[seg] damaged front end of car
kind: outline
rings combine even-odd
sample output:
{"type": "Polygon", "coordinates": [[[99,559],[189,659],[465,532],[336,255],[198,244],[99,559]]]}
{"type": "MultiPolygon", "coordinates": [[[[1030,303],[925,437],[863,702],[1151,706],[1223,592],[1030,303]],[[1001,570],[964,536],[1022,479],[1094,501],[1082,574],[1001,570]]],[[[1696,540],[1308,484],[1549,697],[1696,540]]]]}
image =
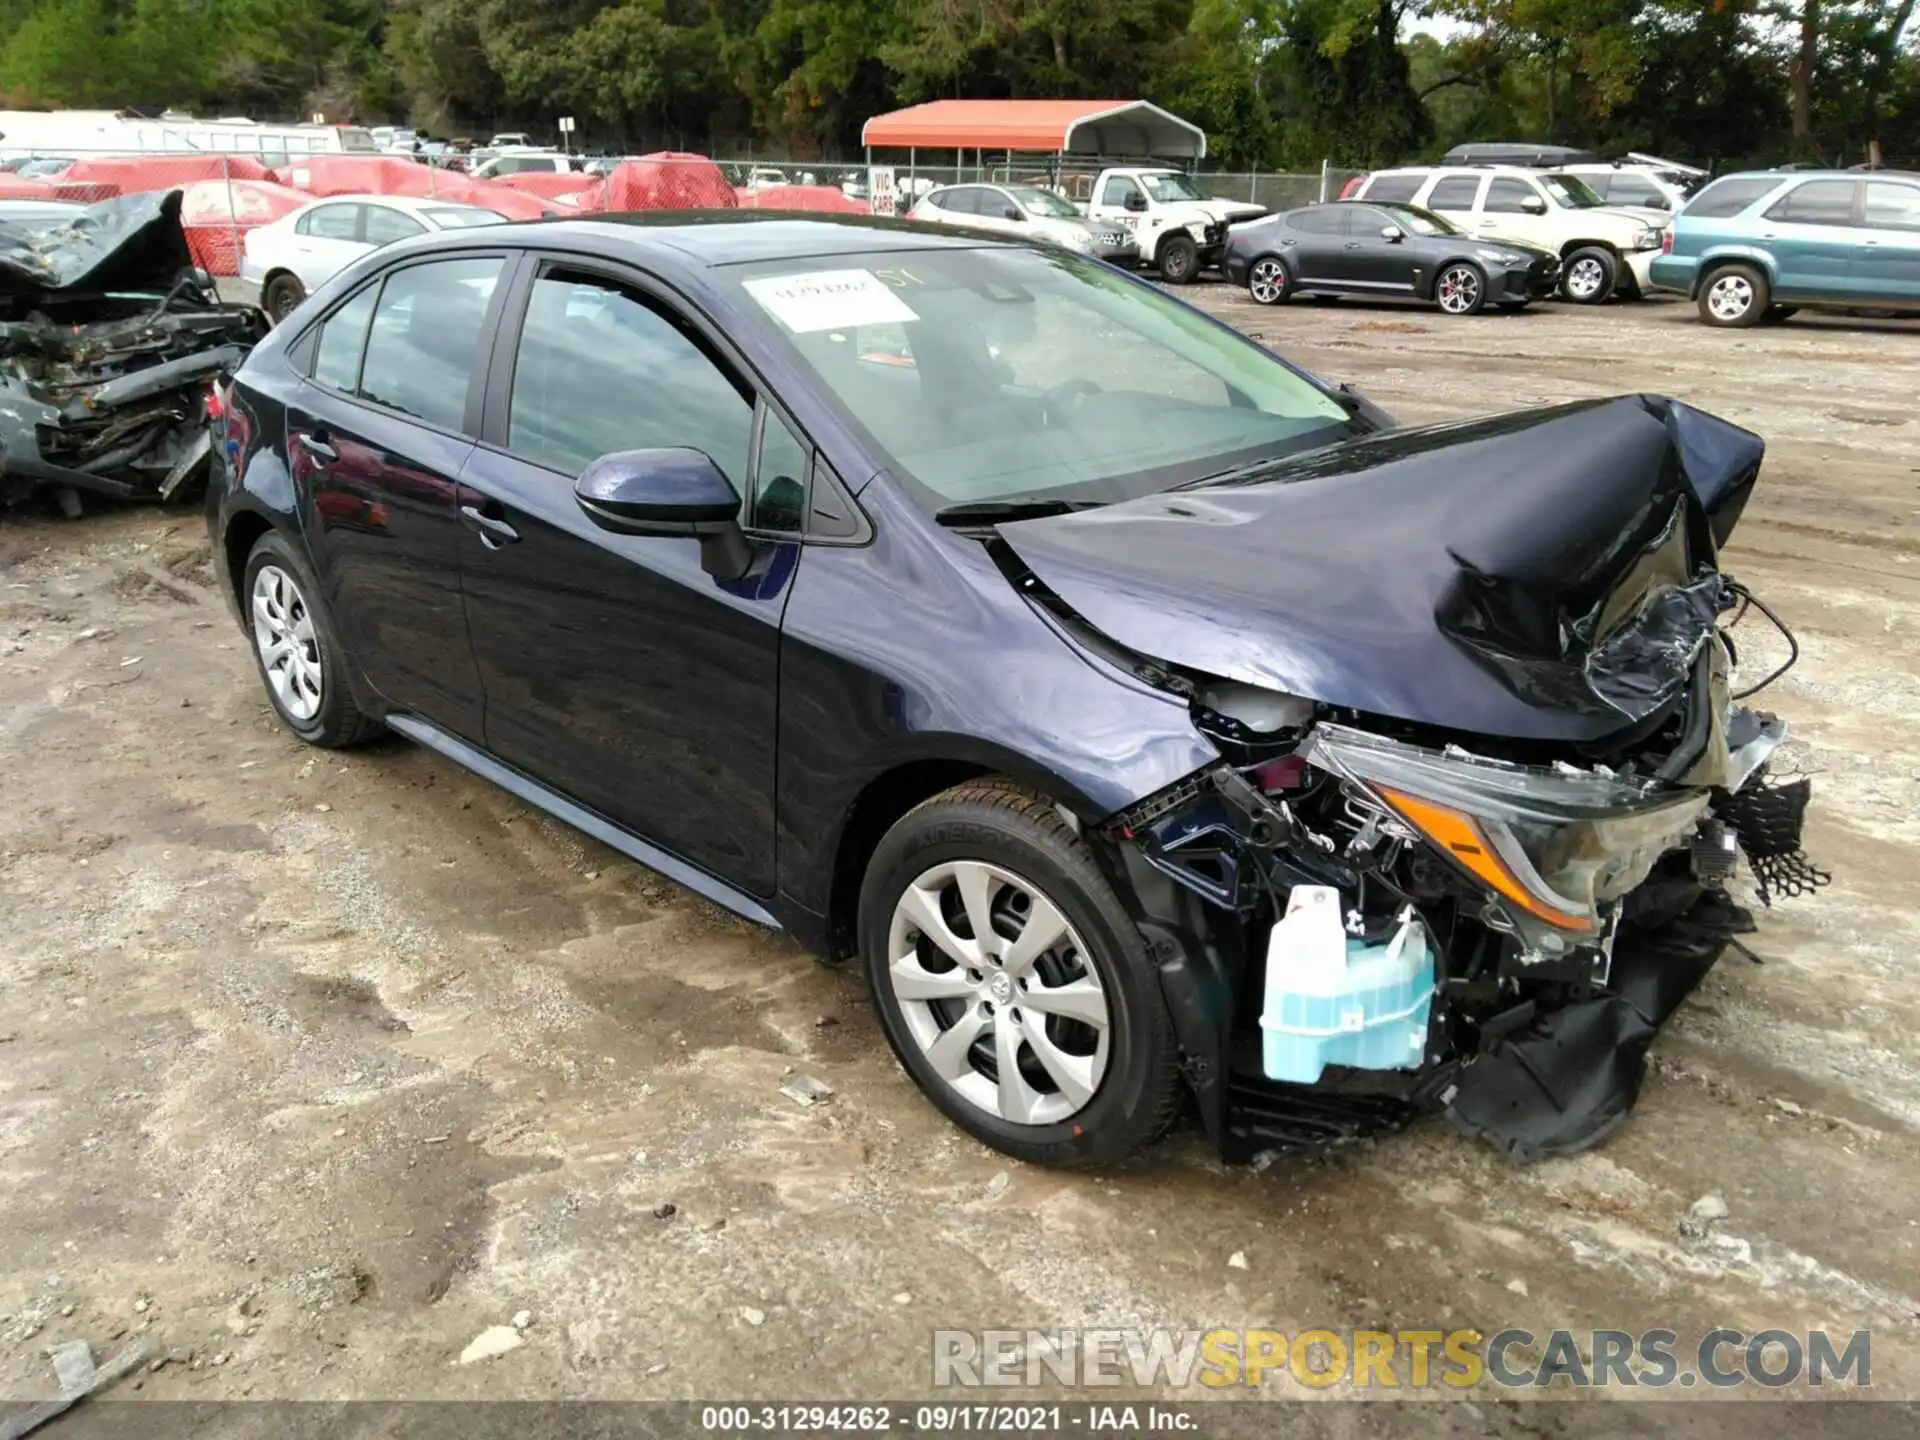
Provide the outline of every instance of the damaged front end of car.
{"type": "Polygon", "coordinates": [[[1155,684],[1181,692],[1220,762],[1110,817],[1105,830],[1156,954],[1206,1126],[1230,1157],[1313,1150],[1379,1133],[1434,1108],[1517,1161],[1580,1150],[1611,1133],[1636,1101],[1652,1036],[1752,918],[1726,891],[1742,851],[1761,902],[1825,883],[1799,848],[1808,783],[1772,780],[1766,764],[1787,733],[1783,721],[1732,696],[1737,621],[1757,603],[1718,568],[1717,553],[1753,484],[1761,443],[1746,432],[1653,396],[1402,433],[1288,464],[1231,494],[1173,492],[1103,522],[1075,515],[1002,527],[1016,581],[1071,634],[1155,684]],[[1265,571],[1222,576],[1183,613],[1125,603],[1129,591],[1150,597],[1204,530],[1217,550],[1263,533],[1293,540],[1267,552],[1265,571]],[[1378,582],[1312,594],[1341,514],[1357,537],[1410,536],[1378,582]],[[1132,553],[1138,541],[1154,550],[1096,594],[1077,562],[1132,553]],[[1391,630],[1366,613],[1370,601],[1394,613],[1391,630]],[[1400,530],[1376,506],[1407,506],[1400,530]],[[1535,487],[1500,506],[1506,483],[1535,487]],[[1380,672],[1384,654],[1411,669],[1380,672]]]}
{"type": "Polygon", "coordinates": [[[204,475],[209,452],[207,405],[211,385],[232,373],[267,329],[265,318],[255,306],[220,303],[209,278],[193,269],[179,222],[180,194],[175,193],[108,200],[56,225],[0,225],[0,503],[16,503],[37,487],[49,487],[69,515],[79,513],[82,493],[122,500],[171,500],[204,475]]]}

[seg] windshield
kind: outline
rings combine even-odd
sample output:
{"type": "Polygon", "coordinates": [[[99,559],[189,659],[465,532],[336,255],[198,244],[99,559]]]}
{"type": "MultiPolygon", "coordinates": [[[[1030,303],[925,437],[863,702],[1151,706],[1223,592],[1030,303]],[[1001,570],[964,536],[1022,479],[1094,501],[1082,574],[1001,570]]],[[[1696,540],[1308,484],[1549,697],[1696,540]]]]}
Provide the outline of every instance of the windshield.
{"type": "Polygon", "coordinates": [[[1436,213],[1410,204],[1384,204],[1378,206],[1406,230],[1421,236],[1461,235],[1465,233],[1436,213]]]}
{"type": "Polygon", "coordinates": [[[436,227],[444,229],[463,228],[505,223],[505,217],[492,211],[477,207],[445,207],[429,209],[423,212],[436,227]]]}
{"type": "Polygon", "coordinates": [[[1009,187],[1008,191],[1025,210],[1038,215],[1065,218],[1079,218],[1080,212],[1067,200],[1055,193],[1036,187],[1009,187]]]}
{"type": "Polygon", "coordinates": [[[886,454],[891,472],[915,486],[931,507],[1042,498],[1101,503],[1127,499],[1340,439],[1364,428],[1340,402],[1254,344],[1138,281],[1080,256],[1008,248],[916,251],[728,266],[748,308],[764,311],[804,364],[886,454]]]}
{"type": "Polygon", "coordinates": [[[1210,197],[1189,177],[1175,172],[1141,175],[1141,182],[1156,202],[1203,201],[1210,197]]]}
{"type": "Polygon", "coordinates": [[[1601,198],[1582,180],[1572,174],[1550,173],[1538,176],[1542,185],[1557,203],[1564,208],[1591,208],[1603,205],[1601,198]]]}

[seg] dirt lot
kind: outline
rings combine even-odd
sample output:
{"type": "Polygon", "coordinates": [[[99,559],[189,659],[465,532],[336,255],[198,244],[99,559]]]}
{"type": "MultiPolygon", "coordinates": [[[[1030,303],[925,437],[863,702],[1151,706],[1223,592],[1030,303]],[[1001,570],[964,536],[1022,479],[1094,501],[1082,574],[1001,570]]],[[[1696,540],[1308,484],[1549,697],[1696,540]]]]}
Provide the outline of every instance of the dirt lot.
{"type": "Polygon", "coordinates": [[[1920,652],[1920,328],[1860,321],[1710,332],[1677,303],[1450,322],[1424,310],[1300,305],[1269,313],[1214,285],[1201,298],[1324,376],[1353,381],[1410,422],[1634,389],[1672,393],[1761,431],[1771,459],[1729,564],[1795,626],[1807,653],[1772,699],[1798,727],[1790,763],[1818,775],[1810,848],[1836,875],[1831,889],[1762,917],[1757,965],[1730,957],[1674,1019],[1634,1120],[1599,1152],[1519,1170],[1435,1124],[1337,1161],[1228,1171],[1190,1134],[1113,1176],[1056,1175],[1008,1163],[947,1126],[895,1069],[855,977],[830,971],[419,750],[396,741],[342,756],[306,750],[272,721],[241,638],[216,596],[196,510],[0,521],[0,1396],[44,1393],[51,1341],[141,1339],[171,1363],[142,1375],[142,1394],[183,1397],[836,1397],[925,1394],[935,1326],[1523,1326],[1872,1330],[1875,1392],[1920,1397],[1920,652]],[[469,1340],[529,1310],[524,1347],[483,1365],[454,1363],[469,1340]],[[834,1100],[809,1111],[779,1094],[789,1071],[829,1081],[834,1100]],[[1728,1213],[1691,1235],[1680,1223],[1710,1193],[1728,1213]]]}

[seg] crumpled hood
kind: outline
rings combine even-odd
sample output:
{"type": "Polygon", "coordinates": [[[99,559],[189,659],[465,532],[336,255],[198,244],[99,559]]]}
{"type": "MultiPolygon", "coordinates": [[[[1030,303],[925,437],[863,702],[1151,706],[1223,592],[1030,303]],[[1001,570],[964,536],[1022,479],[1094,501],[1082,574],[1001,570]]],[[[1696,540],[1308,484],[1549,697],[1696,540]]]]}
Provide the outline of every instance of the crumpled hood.
{"type": "Polygon", "coordinates": [[[180,223],[181,191],[128,195],[89,206],[72,217],[51,221],[0,221],[0,304],[8,313],[23,314],[37,307],[42,298],[124,291],[164,292],[193,264],[180,223]]]}
{"type": "Polygon", "coordinates": [[[1515,738],[1590,742],[1619,732],[1685,683],[1715,606],[1707,596],[1718,550],[1744,507],[1765,448],[1758,436],[1662,396],[1630,396],[1368,436],[1283,462],[1239,480],[997,527],[1001,537],[1036,576],[1092,627],[1136,652],[1182,667],[1405,721],[1515,738]]]}

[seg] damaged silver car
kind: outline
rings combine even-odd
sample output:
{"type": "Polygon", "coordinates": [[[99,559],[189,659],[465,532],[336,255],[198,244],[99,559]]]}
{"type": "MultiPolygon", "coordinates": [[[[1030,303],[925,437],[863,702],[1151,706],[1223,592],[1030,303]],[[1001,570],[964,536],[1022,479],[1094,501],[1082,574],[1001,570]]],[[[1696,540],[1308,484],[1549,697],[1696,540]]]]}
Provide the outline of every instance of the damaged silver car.
{"type": "Polygon", "coordinates": [[[0,220],[0,506],[17,503],[38,487],[47,487],[69,516],[80,513],[82,494],[122,500],[169,500],[204,479],[209,450],[206,407],[212,382],[233,372],[267,327],[256,306],[220,303],[210,277],[193,266],[179,219],[180,192],[126,196],[77,210],[71,217],[0,220]]]}

